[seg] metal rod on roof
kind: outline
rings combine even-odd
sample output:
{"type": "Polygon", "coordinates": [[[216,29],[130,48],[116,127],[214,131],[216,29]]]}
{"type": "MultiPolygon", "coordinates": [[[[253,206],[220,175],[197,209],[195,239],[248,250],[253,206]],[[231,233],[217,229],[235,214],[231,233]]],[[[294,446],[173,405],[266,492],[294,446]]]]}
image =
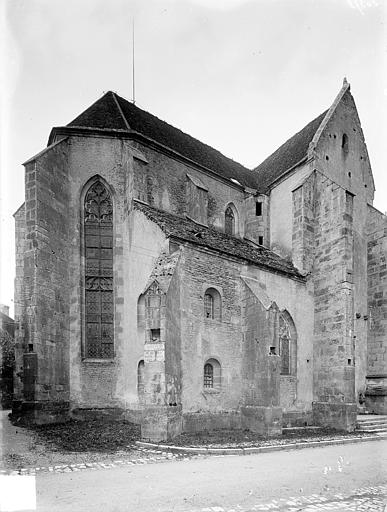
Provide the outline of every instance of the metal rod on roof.
{"type": "Polygon", "coordinates": [[[135,33],[134,22],[134,18],[133,16],[132,23],[132,101],[134,105],[135,103],[135,33]]]}

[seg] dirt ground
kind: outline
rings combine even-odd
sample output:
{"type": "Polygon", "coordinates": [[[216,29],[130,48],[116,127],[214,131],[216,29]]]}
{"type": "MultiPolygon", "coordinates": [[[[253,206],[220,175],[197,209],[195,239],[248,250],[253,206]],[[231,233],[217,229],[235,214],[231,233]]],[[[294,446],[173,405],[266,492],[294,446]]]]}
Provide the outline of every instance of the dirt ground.
{"type": "MultiPolygon", "coordinates": [[[[72,420],[66,423],[40,426],[30,425],[22,425],[17,418],[12,420],[8,417],[9,411],[0,411],[1,418],[0,427],[1,440],[0,457],[0,469],[16,469],[32,467],[39,467],[107,461],[113,458],[120,459],[142,457],[135,443],[141,439],[140,426],[122,421],[95,420],[81,421],[72,420]]],[[[245,430],[218,430],[207,432],[183,434],[166,443],[177,446],[242,447],[256,446],[279,445],[291,443],[335,439],[342,437],[361,437],[368,434],[360,433],[351,434],[322,429],[297,429],[285,431],[283,435],[273,438],[266,438],[245,430]]]]}

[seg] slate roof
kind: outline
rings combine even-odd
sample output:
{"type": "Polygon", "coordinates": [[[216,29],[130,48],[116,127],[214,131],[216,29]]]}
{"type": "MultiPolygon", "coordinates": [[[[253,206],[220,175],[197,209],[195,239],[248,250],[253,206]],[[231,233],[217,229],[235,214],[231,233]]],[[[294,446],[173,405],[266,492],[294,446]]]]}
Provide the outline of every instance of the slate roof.
{"type": "Polygon", "coordinates": [[[257,175],[257,180],[260,186],[259,189],[266,193],[272,183],[307,156],[308,148],[316,132],[328,111],[326,110],[288,140],[258,166],[254,170],[257,175]]]}
{"type": "Polygon", "coordinates": [[[271,271],[279,272],[293,277],[302,278],[301,274],[297,270],[292,263],[282,258],[278,255],[262,246],[257,246],[249,241],[228,235],[213,228],[199,225],[193,221],[150,206],[134,200],[134,208],[142,212],[148,219],[157,224],[168,237],[172,236],[182,241],[185,241],[202,247],[206,247],[215,251],[235,257],[271,271]]]}
{"type": "Polygon", "coordinates": [[[251,170],[225,156],[220,152],[145,111],[111,91],[109,91],[66,126],[71,127],[92,128],[123,131],[134,134],[140,134],[174,151],[196,163],[228,179],[238,182],[242,185],[256,189],[260,192],[267,193],[271,185],[287,171],[306,157],[310,142],[328,111],[324,112],[312,121],[282,145],[259,165],[255,169],[251,170]]]}
{"type": "Polygon", "coordinates": [[[257,183],[253,172],[242,165],[225,156],[218,151],[143,110],[113,92],[109,91],[81,114],[66,126],[73,127],[81,127],[122,130],[139,133],[175,151],[181,155],[229,179],[234,178],[244,185],[256,189],[257,183]]]}

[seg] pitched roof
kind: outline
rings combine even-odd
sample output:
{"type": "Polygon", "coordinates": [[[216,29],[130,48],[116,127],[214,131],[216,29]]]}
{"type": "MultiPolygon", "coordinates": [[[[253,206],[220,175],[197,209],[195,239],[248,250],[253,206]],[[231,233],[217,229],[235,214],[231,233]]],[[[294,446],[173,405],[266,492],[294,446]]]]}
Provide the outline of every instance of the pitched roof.
{"type": "Polygon", "coordinates": [[[272,183],[278,179],[290,169],[304,159],[307,155],[309,145],[328,111],[326,110],[288,140],[258,166],[254,170],[257,175],[257,180],[260,185],[260,190],[266,192],[272,183]]]}
{"type": "Polygon", "coordinates": [[[275,253],[264,247],[256,245],[249,241],[228,235],[213,228],[200,225],[189,219],[180,217],[165,211],[157,209],[143,203],[134,200],[134,208],[142,212],[148,219],[157,224],[168,237],[172,236],[180,240],[185,241],[203,247],[247,261],[262,268],[288,275],[292,277],[302,278],[302,276],[292,263],[282,258],[275,253]]]}
{"type": "Polygon", "coordinates": [[[80,127],[122,130],[139,133],[148,138],[173,150],[183,156],[207,168],[224,177],[237,180],[243,185],[253,188],[257,188],[257,181],[253,172],[240,164],[225,156],[218,151],[154,116],[114,93],[109,91],[81,114],[66,126],[73,127],[80,127]]]}

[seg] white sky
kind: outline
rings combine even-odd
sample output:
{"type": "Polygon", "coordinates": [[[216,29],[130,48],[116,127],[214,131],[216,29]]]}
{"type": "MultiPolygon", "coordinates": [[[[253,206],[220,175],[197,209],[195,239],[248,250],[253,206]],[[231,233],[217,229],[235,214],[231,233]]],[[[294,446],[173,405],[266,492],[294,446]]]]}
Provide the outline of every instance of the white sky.
{"type": "Polygon", "coordinates": [[[286,140],[329,106],[341,87],[344,75],[348,80],[357,105],[370,156],[377,190],[374,205],[382,211],[387,211],[387,188],[386,155],[382,144],[386,139],[387,89],[386,64],[387,60],[386,5],[383,0],[253,0],[3,0],[0,31],[1,59],[1,249],[0,302],[13,305],[14,253],[13,214],[24,200],[24,168],[20,164],[45,147],[51,127],[67,124],[106,91],[112,90],[129,99],[132,95],[131,76],[131,19],[135,17],[136,47],[136,104],[213,147],[248,167],[256,166],[286,140]]]}

